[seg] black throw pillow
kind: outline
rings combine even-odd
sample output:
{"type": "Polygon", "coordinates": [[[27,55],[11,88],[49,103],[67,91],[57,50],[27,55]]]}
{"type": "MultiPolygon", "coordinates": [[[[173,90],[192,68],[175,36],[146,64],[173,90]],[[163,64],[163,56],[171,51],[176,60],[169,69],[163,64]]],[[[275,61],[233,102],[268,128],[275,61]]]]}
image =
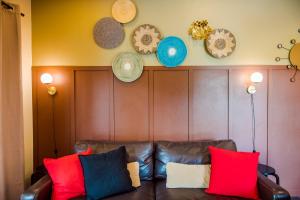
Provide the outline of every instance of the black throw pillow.
{"type": "Polygon", "coordinates": [[[127,168],[126,154],[126,150],[124,146],[122,146],[115,150],[105,153],[100,154],[84,155],[79,155],[80,162],[83,168],[84,179],[87,198],[93,200],[99,199],[113,195],[134,190],[132,186],[132,182],[127,168]]]}

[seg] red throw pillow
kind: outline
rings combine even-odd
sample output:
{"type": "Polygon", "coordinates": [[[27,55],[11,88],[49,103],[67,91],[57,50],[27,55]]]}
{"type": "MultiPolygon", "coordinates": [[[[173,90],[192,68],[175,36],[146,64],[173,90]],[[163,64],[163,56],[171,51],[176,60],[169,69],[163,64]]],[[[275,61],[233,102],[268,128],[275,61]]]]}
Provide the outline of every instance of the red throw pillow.
{"type": "Polygon", "coordinates": [[[210,146],[209,150],[211,154],[211,172],[209,188],[205,190],[207,193],[221,195],[230,196],[234,196],[252,199],[259,199],[258,195],[257,184],[257,173],[258,159],[260,153],[256,153],[238,152],[222,149],[210,146]]]}
{"type": "MultiPolygon", "coordinates": [[[[66,200],[75,197],[85,195],[84,179],[82,167],[79,159],[77,154],[74,154],[66,156],[57,159],[47,158],[44,159],[44,164],[53,183],[52,194],[52,200],[66,200]]],[[[80,155],[90,155],[93,149],[89,148],[85,152],[81,152],[80,155]]]]}

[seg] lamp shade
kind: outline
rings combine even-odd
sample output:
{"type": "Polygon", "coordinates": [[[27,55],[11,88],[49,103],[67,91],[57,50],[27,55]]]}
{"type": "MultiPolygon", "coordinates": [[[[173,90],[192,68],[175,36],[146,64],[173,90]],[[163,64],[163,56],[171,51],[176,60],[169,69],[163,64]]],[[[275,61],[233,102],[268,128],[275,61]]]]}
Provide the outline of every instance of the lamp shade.
{"type": "Polygon", "coordinates": [[[187,49],[185,43],[179,38],[174,36],[170,36],[160,41],[159,45],[158,43],[157,53],[157,57],[160,63],[165,66],[168,67],[175,67],[179,65],[183,62],[186,57],[187,53],[187,49]]]}
{"type": "Polygon", "coordinates": [[[255,73],[252,73],[250,78],[251,82],[256,83],[261,83],[263,81],[263,77],[262,73],[258,72],[253,72],[255,73]]]}
{"type": "Polygon", "coordinates": [[[41,82],[44,84],[51,84],[53,82],[53,78],[51,74],[47,73],[43,73],[40,78],[41,82]]]}

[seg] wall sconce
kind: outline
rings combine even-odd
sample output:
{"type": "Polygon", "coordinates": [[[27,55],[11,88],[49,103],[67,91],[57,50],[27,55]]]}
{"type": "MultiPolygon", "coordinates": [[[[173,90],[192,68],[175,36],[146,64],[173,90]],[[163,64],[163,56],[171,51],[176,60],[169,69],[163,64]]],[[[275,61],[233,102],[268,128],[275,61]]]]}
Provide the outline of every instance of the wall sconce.
{"type": "Polygon", "coordinates": [[[48,86],[53,83],[53,78],[51,74],[47,73],[43,73],[40,78],[41,82],[45,85],[46,85],[48,90],[48,94],[52,96],[56,94],[56,91],[57,93],[56,87],[52,86],[48,86]]]}
{"type": "Polygon", "coordinates": [[[250,79],[252,83],[247,89],[247,93],[250,94],[251,99],[251,103],[252,119],[252,138],[253,152],[256,152],[255,141],[256,133],[256,129],[255,112],[254,99],[254,95],[256,92],[256,84],[261,83],[263,81],[263,77],[262,73],[258,72],[255,72],[251,74],[250,79]]]}
{"type": "Polygon", "coordinates": [[[47,73],[43,73],[40,77],[41,83],[45,85],[47,85],[46,86],[48,90],[48,94],[51,95],[52,99],[51,97],[52,105],[51,103],[52,115],[52,131],[54,150],[54,154],[57,159],[58,156],[58,151],[56,138],[55,123],[55,113],[54,115],[55,109],[55,95],[57,91],[55,86],[48,86],[53,83],[53,76],[51,74],[47,73]]]}
{"type": "Polygon", "coordinates": [[[263,75],[259,72],[255,72],[251,74],[250,79],[252,83],[249,87],[248,85],[247,92],[250,94],[254,94],[256,91],[256,86],[254,86],[258,83],[261,83],[263,80],[263,75]]]}

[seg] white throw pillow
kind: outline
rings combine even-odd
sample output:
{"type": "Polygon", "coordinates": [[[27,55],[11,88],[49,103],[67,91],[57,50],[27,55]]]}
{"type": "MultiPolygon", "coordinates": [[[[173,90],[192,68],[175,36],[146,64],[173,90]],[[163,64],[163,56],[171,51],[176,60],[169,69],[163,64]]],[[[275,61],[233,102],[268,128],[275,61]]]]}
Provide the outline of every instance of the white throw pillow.
{"type": "Polygon", "coordinates": [[[167,180],[166,187],[169,188],[208,188],[210,179],[210,171],[211,165],[195,165],[176,163],[169,162],[166,166],[167,180]]]}
{"type": "Polygon", "coordinates": [[[133,188],[134,187],[138,187],[141,186],[140,178],[139,173],[139,163],[137,162],[132,162],[127,164],[127,168],[129,172],[132,183],[133,188]]]}

